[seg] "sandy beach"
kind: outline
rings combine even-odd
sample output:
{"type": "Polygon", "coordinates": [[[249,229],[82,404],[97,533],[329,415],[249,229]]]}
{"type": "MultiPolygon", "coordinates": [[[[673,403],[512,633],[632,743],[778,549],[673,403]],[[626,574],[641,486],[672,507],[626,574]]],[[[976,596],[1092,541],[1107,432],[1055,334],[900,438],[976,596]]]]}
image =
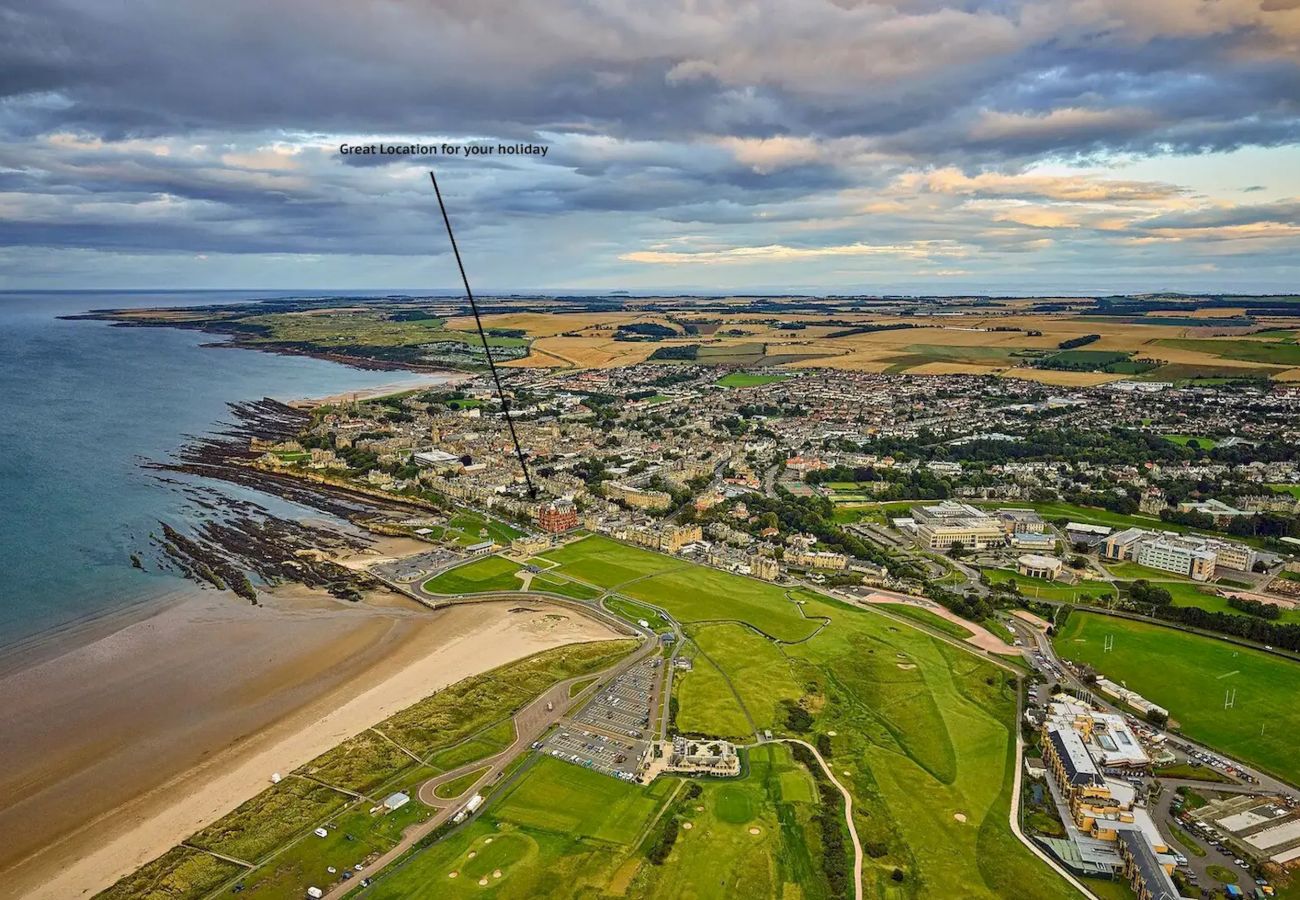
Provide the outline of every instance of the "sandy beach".
{"type": "Polygon", "coordinates": [[[114,632],[0,680],[0,873],[7,896],[58,898],[90,896],[268,786],[271,773],[287,771],[449,683],[552,646],[613,636],[606,627],[563,609],[493,602],[432,611],[387,594],[354,605],[290,590],[256,609],[228,594],[200,590],[114,632]]]}
{"type": "Polygon", "coordinates": [[[302,398],[286,401],[291,407],[308,408],[326,404],[337,404],[370,399],[396,393],[413,390],[426,390],[441,387],[451,387],[467,378],[464,374],[449,371],[444,373],[418,375],[368,388],[314,398],[302,398]]]}

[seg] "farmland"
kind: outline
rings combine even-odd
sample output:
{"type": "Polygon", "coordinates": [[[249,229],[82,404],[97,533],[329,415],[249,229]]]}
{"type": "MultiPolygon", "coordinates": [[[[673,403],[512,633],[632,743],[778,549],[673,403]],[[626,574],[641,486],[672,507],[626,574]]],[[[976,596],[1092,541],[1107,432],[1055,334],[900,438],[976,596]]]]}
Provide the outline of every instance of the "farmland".
{"type": "Polygon", "coordinates": [[[1063,657],[1092,665],[1100,672],[1167,708],[1187,736],[1295,782],[1300,776],[1300,765],[1295,758],[1293,736],[1300,727],[1300,710],[1293,701],[1300,691],[1300,664],[1267,653],[1157,625],[1075,611],[1054,643],[1063,657]],[[1234,709],[1223,709],[1222,696],[1227,689],[1237,690],[1234,709]],[[1103,652],[1105,636],[1114,635],[1113,651],[1103,652]]]}
{"type": "Polygon", "coordinates": [[[1205,353],[1225,358],[1269,365],[1288,366],[1300,366],[1300,345],[1278,341],[1234,340],[1222,339],[1163,339],[1158,342],[1159,346],[1205,353]]]}
{"type": "MultiPolygon", "coordinates": [[[[917,374],[980,374],[1027,379],[1058,385],[1091,385],[1126,377],[1180,381],[1201,378],[1286,376],[1300,366],[1300,348],[1290,327],[1270,327],[1248,336],[1214,337],[1207,328],[1244,327],[1257,323],[1250,316],[1148,315],[1115,316],[1031,311],[1034,302],[1008,301],[991,310],[964,309],[947,321],[837,307],[835,300],[825,300],[820,315],[801,311],[774,312],[735,299],[713,307],[706,321],[695,317],[698,302],[656,297],[645,309],[637,299],[623,298],[619,308],[583,308],[581,303],[548,311],[535,299],[497,300],[496,311],[482,316],[495,357],[503,365],[568,369],[622,367],[650,361],[668,367],[690,362],[740,369],[832,367],[844,370],[917,374]],[[626,339],[626,325],[658,325],[664,332],[649,340],[626,339]],[[1061,343],[1092,333],[1101,337],[1085,350],[1058,350],[1061,343]],[[1080,371],[1038,367],[1035,362],[1051,357],[1062,367],[1103,370],[1080,371]]],[[[361,357],[387,364],[442,364],[477,369],[484,362],[480,341],[467,309],[455,299],[390,299],[359,304],[281,301],[271,307],[256,303],[191,310],[109,310],[95,316],[138,325],[184,326],[232,336],[241,345],[333,356],[361,357]]],[[[740,379],[724,386],[754,386],[743,372],[740,379]]]]}

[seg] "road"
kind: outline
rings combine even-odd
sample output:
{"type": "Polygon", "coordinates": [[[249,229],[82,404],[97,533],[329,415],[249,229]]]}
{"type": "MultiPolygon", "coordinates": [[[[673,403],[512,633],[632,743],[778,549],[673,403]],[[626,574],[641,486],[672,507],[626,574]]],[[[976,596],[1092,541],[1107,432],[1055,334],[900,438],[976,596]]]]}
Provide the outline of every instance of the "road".
{"type": "MultiPolygon", "coordinates": [[[[402,856],[417,843],[452,817],[475,792],[494,783],[513,760],[524,752],[575,705],[586,701],[600,686],[658,650],[658,641],[649,637],[637,651],[599,674],[596,680],[572,697],[568,694],[572,685],[592,677],[586,674],[557,683],[514,715],[513,720],[516,736],[510,747],[494,756],[474,761],[423,782],[417,791],[419,801],[438,810],[430,819],[407,830],[398,844],[366,866],[365,873],[370,878],[402,856]],[[435,792],[438,786],[485,767],[487,771],[470,786],[453,798],[438,797],[435,792]]],[[[334,900],[360,888],[360,881],[354,879],[335,886],[325,896],[334,900]]]]}
{"type": "Polygon", "coordinates": [[[1012,800],[1009,820],[1011,829],[1016,838],[1078,891],[1092,900],[1098,900],[1095,894],[1034,841],[1024,834],[1020,826],[1020,808],[1024,767],[1024,740],[1022,731],[1019,725],[1022,715],[1019,689],[1017,692],[1015,737],[1016,741],[1016,762],[1012,788],[1012,800]]]}
{"type": "MultiPolygon", "coordinates": [[[[1034,648],[1042,653],[1044,658],[1061,673],[1058,681],[1077,690],[1090,693],[1095,703],[1111,712],[1125,712],[1097,695],[1093,688],[1083,683],[1057,655],[1049,638],[1042,630],[1033,627],[1019,618],[1012,617],[1010,621],[1011,626],[1026,644],[1025,656],[1031,667],[1040,668],[1032,656],[1034,648]]],[[[1300,794],[1300,789],[1267,773],[1232,758],[1221,751],[1197,743],[1180,734],[1164,733],[1169,744],[1186,746],[1194,750],[1228,760],[1258,781],[1252,786],[1254,790],[1287,794],[1300,794]]]]}
{"type": "MultiPolygon", "coordinates": [[[[1161,831],[1172,847],[1181,849],[1188,861],[1186,866],[1196,874],[1199,886],[1209,888],[1222,884],[1207,872],[1209,865],[1221,866],[1237,874],[1239,886],[1248,894],[1254,890],[1256,885],[1248,867],[1238,867],[1232,855],[1219,851],[1205,839],[1197,835],[1196,844],[1206,852],[1204,856],[1196,856],[1184,841],[1179,840],[1172,829],[1173,825],[1185,833],[1190,833],[1188,827],[1178,822],[1170,810],[1169,803],[1173,795],[1172,790],[1167,797],[1162,795],[1151,811],[1161,831]]],[[[1193,785],[1204,791],[1208,786],[1203,782],[1189,782],[1179,779],[1176,783],[1193,785]]],[[[1214,785],[1215,789],[1229,790],[1230,786],[1214,785]]],[[[1174,779],[1162,780],[1165,785],[1175,783],[1174,779]]]]}

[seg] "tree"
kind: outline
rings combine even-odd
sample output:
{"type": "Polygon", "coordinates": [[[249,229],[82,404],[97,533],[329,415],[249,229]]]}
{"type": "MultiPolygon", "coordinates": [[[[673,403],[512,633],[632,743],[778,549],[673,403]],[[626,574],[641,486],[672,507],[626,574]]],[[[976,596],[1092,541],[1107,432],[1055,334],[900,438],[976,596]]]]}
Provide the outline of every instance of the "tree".
{"type": "Polygon", "coordinates": [[[966,555],[967,549],[963,541],[955,541],[949,549],[949,555],[951,558],[958,559],[966,555]]]}

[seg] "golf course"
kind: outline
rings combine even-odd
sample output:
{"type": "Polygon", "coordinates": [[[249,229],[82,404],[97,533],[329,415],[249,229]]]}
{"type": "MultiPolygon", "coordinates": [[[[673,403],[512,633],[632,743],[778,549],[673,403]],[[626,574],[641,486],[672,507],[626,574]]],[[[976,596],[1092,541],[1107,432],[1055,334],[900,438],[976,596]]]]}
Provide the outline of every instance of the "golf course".
{"type": "MultiPolygon", "coordinates": [[[[852,897],[851,859],[842,801],[804,748],[755,741],[765,730],[815,744],[853,800],[853,822],[865,852],[864,897],[1050,898],[1071,896],[1073,890],[1015,838],[1008,822],[1015,761],[1015,677],[995,663],[909,625],[801,588],[792,589],[732,574],[591,535],[529,560],[554,577],[610,593],[611,609],[651,619],[649,605],[663,610],[681,625],[691,669],[673,678],[675,727],[679,733],[726,738],[746,746],[740,778],[692,780],[663,775],[644,787],[544,756],[532,757],[490,798],[483,814],[377,879],[368,897],[580,897],[610,894],[629,897],[852,897]]],[[[497,583],[505,571],[481,560],[438,577],[446,584],[497,583]]]]}

